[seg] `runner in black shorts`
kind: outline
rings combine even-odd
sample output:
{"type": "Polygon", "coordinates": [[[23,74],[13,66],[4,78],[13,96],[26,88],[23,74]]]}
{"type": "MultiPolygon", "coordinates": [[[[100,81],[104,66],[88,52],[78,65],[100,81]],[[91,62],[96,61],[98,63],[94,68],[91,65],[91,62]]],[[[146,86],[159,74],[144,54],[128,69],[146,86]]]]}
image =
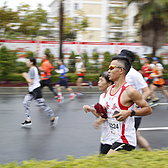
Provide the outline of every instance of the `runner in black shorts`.
{"type": "Polygon", "coordinates": [[[112,144],[111,149],[115,151],[123,150],[130,151],[134,149],[135,149],[135,147],[131,145],[128,144],[115,142],[116,143],[112,144]]]}
{"type": "Polygon", "coordinates": [[[140,125],[142,117],[134,117],[135,121],[135,127],[136,131],[137,131],[140,125]]]}

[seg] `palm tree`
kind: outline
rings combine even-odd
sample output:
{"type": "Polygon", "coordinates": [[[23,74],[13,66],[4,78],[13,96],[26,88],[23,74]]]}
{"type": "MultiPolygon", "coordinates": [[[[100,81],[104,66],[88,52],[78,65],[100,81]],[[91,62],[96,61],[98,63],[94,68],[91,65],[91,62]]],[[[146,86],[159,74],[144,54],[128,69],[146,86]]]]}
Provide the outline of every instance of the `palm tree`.
{"type": "Polygon", "coordinates": [[[158,49],[166,43],[166,34],[168,30],[168,1],[166,0],[129,0],[129,4],[133,2],[137,2],[139,5],[139,11],[137,15],[135,17],[135,22],[138,21],[140,21],[141,27],[141,40],[143,45],[151,46],[153,49],[152,57],[153,55],[154,57],[157,49],[158,49]]]}

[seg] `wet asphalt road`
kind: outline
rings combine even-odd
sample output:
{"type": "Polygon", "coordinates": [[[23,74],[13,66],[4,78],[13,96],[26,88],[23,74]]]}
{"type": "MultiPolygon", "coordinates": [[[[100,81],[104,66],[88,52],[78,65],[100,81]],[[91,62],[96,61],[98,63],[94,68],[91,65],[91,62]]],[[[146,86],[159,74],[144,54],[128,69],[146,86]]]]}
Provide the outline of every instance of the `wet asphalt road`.
{"type": "MultiPolygon", "coordinates": [[[[86,156],[94,154],[98,154],[99,150],[100,138],[100,130],[95,130],[92,126],[93,121],[94,123],[95,117],[90,113],[86,114],[81,107],[85,104],[92,105],[98,102],[98,98],[100,94],[97,94],[84,94],[83,96],[79,96],[74,100],[71,101],[68,99],[69,95],[64,93],[65,99],[64,104],[57,104],[52,94],[45,94],[44,97],[48,106],[52,108],[56,116],[60,116],[59,117],[58,125],[54,128],[49,128],[49,119],[44,112],[40,110],[38,106],[33,101],[31,105],[32,115],[32,123],[31,127],[27,128],[22,128],[19,124],[25,120],[24,110],[22,103],[24,95],[0,95],[0,163],[8,163],[13,161],[20,162],[24,160],[36,159],[37,160],[48,160],[55,159],[62,160],[66,159],[69,154],[77,158],[81,156],[86,156]]],[[[150,130],[140,131],[141,135],[145,137],[149,141],[152,148],[155,149],[162,149],[168,147],[168,129],[162,130],[163,127],[168,127],[168,105],[159,105],[153,108],[153,115],[143,117],[143,119],[140,128],[144,128],[147,129],[153,127],[158,127],[162,129],[158,130],[148,131],[150,130]]],[[[160,98],[160,102],[166,103],[166,98],[159,93],[157,94],[160,98]]]]}

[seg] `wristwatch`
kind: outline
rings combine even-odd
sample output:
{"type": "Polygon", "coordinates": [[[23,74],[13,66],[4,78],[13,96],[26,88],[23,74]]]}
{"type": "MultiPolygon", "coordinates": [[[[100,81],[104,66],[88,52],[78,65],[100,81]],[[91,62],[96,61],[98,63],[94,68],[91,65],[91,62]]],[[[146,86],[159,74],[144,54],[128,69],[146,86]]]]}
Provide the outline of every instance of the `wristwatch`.
{"type": "Polygon", "coordinates": [[[131,117],[136,115],[134,114],[136,114],[134,110],[132,110],[130,118],[131,117]]]}

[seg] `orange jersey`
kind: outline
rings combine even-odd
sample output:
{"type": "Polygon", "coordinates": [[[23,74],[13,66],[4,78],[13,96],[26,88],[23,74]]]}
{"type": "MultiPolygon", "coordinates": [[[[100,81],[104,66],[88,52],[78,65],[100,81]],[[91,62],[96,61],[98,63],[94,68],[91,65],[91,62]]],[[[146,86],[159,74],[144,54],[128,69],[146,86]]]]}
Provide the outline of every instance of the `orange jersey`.
{"type": "Polygon", "coordinates": [[[43,72],[41,73],[42,79],[43,80],[47,80],[51,75],[51,70],[54,68],[49,61],[50,60],[44,60],[41,65],[41,68],[47,72],[43,72]]]}
{"type": "MultiPolygon", "coordinates": [[[[154,77],[153,80],[154,85],[155,84],[162,85],[165,83],[164,79],[161,77],[154,77]]],[[[158,71],[158,66],[157,66],[153,69],[153,73],[157,75],[159,74],[158,71]]]]}

